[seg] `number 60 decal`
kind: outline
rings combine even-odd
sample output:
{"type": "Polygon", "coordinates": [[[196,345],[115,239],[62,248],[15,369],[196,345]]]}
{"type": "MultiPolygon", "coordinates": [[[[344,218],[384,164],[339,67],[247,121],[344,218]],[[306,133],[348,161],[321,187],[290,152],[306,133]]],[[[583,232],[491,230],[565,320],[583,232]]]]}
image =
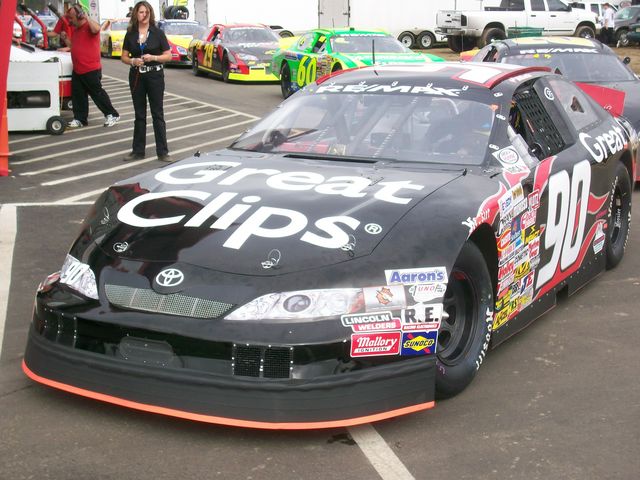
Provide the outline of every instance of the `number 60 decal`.
{"type": "Polygon", "coordinates": [[[536,290],[553,278],[559,264],[561,270],[565,270],[576,262],[583,240],[590,189],[591,169],[589,161],[584,160],[574,166],[571,181],[566,171],[560,171],[550,177],[548,185],[548,212],[544,243],[544,250],[553,249],[551,257],[548,263],[539,269],[536,284],[536,290]]]}

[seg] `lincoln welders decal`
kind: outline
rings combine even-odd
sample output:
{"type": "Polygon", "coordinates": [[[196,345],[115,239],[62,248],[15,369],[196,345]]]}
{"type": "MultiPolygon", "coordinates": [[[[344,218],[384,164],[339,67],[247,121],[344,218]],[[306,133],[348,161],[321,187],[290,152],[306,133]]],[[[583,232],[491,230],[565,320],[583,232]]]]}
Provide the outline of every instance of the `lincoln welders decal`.
{"type": "Polygon", "coordinates": [[[386,355],[398,355],[400,351],[401,332],[380,332],[378,333],[355,333],[351,335],[351,357],[381,356],[386,355]]]}
{"type": "MultiPolygon", "coordinates": [[[[256,195],[241,196],[238,192],[227,191],[215,195],[201,190],[176,190],[174,191],[145,193],[127,202],[118,212],[118,219],[125,224],[142,228],[159,227],[184,223],[183,227],[224,230],[239,224],[235,230],[223,244],[225,248],[240,249],[250,237],[271,238],[283,238],[301,234],[300,241],[325,248],[338,249],[349,243],[349,232],[357,229],[362,224],[360,220],[347,215],[332,216],[316,219],[312,225],[323,234],[306,230],[310,222],[306,215],[296,210],[258,205],[263,199],[256,195]],[[166,198],[183,198],[202,203],[202,208],[188,219],[186,210],[184,215],[145,218],[136,213],[136,206],[166,198]],[[266,226],[277,222],[281,226],[275,227],[266,226]],[[239,219],[249,213],[245,220],[239,219]]],[[[200,162],[195,164],[179,165],[158,172],[155,177],[163,183],[177,185],[188,185],[208,183],[224,186],[232,186],[251,176],[266,177],[264,185],[275,190],[296,191],[307,191],[322,195],[336,195],[348,198],[361,198],[370,195],[374,200],[399,205],[407,205],[415,198],[407,195],[411,191],[421,191],[425,186],[414,184],[409,180],[372,183],[369,179],[358,176],[341,176],[326,178],[317,172],[283,172],[274,169],[232,168],[241,165],[236,162],[200,162]],[[185,173],[191,172],[191,176],[181,176],[185,173]],[[371,192],[371,187],[376,188],[375,192],[371,192]]]]}
{"type": "Polygon", "coordinates": [[[399,318],[393,318],[391,311],[383,311],[385,312],[351,314],[342,316],[341,319],[343,326],[352,328],[350,329],[355,332],[394,330],[399,330],[401,325],[399,318]]]}

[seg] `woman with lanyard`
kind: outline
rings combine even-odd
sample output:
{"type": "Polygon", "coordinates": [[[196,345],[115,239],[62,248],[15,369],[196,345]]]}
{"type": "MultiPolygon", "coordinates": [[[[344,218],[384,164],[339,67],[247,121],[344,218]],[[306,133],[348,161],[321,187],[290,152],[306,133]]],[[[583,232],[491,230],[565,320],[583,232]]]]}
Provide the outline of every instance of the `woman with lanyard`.
{"type": "Polygon", "coordinates": [[[152,117],[156,148],[157,158],[162,161],[172,161],[168,151],[166,135],[166,127],[163,110],[164,80],[163,63],[171,60],[170,46],[163,31],[157,28],[153,9],[147,1],[140,1],[134,6],[128,28],[124,40],[121,61],[131,66],[129,74],[129,84],[135,112],[134,133],[133,137],[132,152],[124,157],[124,161],[137,160],[145,158],[146,136],[146,110],[148,97],[152,117]]]}

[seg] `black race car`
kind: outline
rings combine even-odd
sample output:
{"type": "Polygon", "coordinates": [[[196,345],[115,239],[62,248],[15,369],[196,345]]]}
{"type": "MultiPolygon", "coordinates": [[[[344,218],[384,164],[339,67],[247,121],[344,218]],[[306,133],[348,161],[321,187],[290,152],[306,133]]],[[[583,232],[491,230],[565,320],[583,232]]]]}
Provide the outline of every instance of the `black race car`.
{"type": "Polygon", "coordinates": [[[573,293],[607,267],[615,267],[623,257],[629,232],[631,189],[638,143],[635,131],[626,121],[614,118],[573,83],[540,67],[438,63],[418,66],[378,66],[343,71],[319,80],[295,95],[224,150],[196,156],[121,182],[108,189],[93,206],[61,269],[40,284],[23,365],[24,372],[34,380],[66,391],[133,408],[208,422],[249,427],[293,429],[354,425],[430,408],[436,398],[460,393],[473,379],[490,346],[497,345],[555,305],[558,293],[573,293]]]}
{"type": "Polygon", "coordinates": [[[624,107],[623,114],[631,123],[636,130],[640,132],[640,80],[628,66],[629,58],[621,60],[611,48],[594,39],[571,37],[529,37],[500,40],[484,47],[471,57],[472,61],[511,63],[526,66],[546,66],[575,82],[598,85],[624,92],[624,107]]]}

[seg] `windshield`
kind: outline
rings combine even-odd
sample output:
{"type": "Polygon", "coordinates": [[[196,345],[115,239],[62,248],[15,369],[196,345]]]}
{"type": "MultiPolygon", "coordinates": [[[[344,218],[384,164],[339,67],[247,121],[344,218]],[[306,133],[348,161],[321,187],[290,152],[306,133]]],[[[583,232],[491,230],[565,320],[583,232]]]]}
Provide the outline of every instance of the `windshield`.
{"type": "Polygon", "coordinates": [[[555,54],[536,54],[514,55],[502,58],[501,63],[511,63],[526,66],[546,66],[555,71],[557,69],[566,78],[573,81],[592,82],[602,82],[631,81],[636,79],[632,71],[627,67],[614,55],[604,55],[572,52],[555,54]]]}
{"type": "Polygon", "coordinates": [[[330,40],[332,51],[336,53],[362,53],[371,52],[374,47],[376,53],[405,53],[410,51],[394,38],[386,35],[364,34],[362,35],[340,35],[332,37],[330,40]]]}
{"type": "Polygon", "coordinates": [[[198,31],[200,25],[196,22],[185,23],[179,22],[181,23],[163,23],[161,26],[166,35],[193,35],[198,31]]]}
{"type": "Polygon", "coordinates": [[[477,165],[483,163],[494,119],[492,106],[475,101],[422,95],[353,93],[336,94],[317,93],[309,95],[299,94],[282,104],[277,110],[239,138],[230,148],[262,152],[320,155],[328,159],[360,158],[374,161],[386,159],[420,163],[447,163],[477,165]]]}
{"type": "Polygon", "coordinates": [[[632,6],[630,7],[626,7],[622,9],[617,12],[616,13],[614,17],[617,20],[627,20],[631,19],[637,14],[640,7],[636,6],[632,6]]]}
{"type": "Polygon", "coordinates": [[[267,43],[278,42],[278,37],[271,29],[263,28],[234,28],[226,31],[224,34],[225,41],[232,43],[242,44],[251,43],[267,43]]]}

